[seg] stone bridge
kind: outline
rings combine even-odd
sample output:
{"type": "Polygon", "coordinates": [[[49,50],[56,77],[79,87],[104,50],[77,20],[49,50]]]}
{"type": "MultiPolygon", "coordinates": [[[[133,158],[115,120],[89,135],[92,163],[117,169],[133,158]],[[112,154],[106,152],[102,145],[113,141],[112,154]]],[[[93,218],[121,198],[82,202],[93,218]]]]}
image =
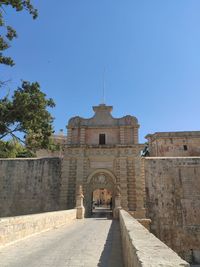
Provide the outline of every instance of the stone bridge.
{"type": "Polygon", "coordinates": [[[152,234],[127,212],[123,209],[119,209],[117,214],[119,218],[113,219],[111,211],[98,208],[91,218],[77,219],[82,217],[81,202],[81,193],[78,202],[79,209],[68,210],[21,216],[2,218],[0,220],[0,267],[36,267],[34,266],[64,267],[68,266],[93,267],[97,266],[102,267],[138,267],[161,266],[166,267],[191,266],[183,260],[173,251],[152,234]]]}

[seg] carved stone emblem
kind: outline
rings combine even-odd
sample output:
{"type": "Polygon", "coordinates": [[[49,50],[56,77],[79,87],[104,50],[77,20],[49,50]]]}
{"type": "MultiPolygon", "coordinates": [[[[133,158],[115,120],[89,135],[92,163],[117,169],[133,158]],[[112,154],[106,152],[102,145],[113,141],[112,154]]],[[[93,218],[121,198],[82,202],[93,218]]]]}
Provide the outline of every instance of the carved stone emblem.
{"type": "Polygon", "coordinates": [[[107,180],[106,176],[103,174],[99,174],[99,175],[94,177],[93,179],[93,183],[98,184],[102,184],[103,185],[107,184],[108,181],[107,180]]]}
{"type": "Polygon", "coordinates": [[[105,183],[106,179],[106,177],[102,174],[101,173],[98,177],[99,184],[100,183],[105,183]]]}

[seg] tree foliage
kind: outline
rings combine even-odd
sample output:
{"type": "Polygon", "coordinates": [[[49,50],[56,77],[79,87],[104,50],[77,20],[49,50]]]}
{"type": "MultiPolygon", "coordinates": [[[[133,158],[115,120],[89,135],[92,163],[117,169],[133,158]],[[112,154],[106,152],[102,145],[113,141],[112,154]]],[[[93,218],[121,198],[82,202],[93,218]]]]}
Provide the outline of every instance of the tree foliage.
{"type": "MultiPolygon", "coordinates": [[[[40,90],[40,86],[38,82],[32,83],[23,81],[21,86],[15,90],[12,97],[8,95],[0,99],[0,157],[14,157],[33,156],[36,149],[45,148],[55,149],[57,148],[49,137],[52,135],[53,131],[52,125],[53,119],[48,110],[48,108],[54,107],[55,105],[52,99],[48,99],[44,93],[40,90]],[[11,138],[11,141],[4,141],[9,139],[7,138],[11,138]]],[[[37,9],[35,9],[30,0],[0,0],[0,29],[3,34],[0,35],[0,64],[4,64],[12,67],[15,64],[12,58],[3,54],[11,45],[13,39],[17,37],[17,33],[15,29],[4,20],[6,7],[12,8],[17,12],[26,11],[31,15],[33,19],[36,19],[38,15],[37,9]]],[[[7,86],[7,81],[3,81],[1,76],[0,84],[0,88],[7,86]]]]}
{"type": "Polygon", "coordinates": [[[18,140],[14,138],[8,141],[4,141],[0,140],[0,158],[21,158],[34,157],[35,155],[34,153],[29,150],[18,141],[18,140]]]}
{"type": "Polygon", "coordinates": [[[4,55],[3,52],[9,48],[13,39],[17,37],[17,33],[15,29],[10,25],[7,25],[7,24],[4,19],[4,15],[6,6],[9,6],[15,9],[17,12],[25,10],[29,12],[33,19],[36,19],[38,15],[37,9],[35,9],[30,0],[0,0],[0,27],[5,30],[5,34],[4,35],[0,35],[0,64],[4,64],[7,65],[12,66],[15,64],[13,59],[10,57],[4,55]]]}
{"type": "Polygon", "coordinates": [[[52,125],[53,119],[47,108],[55,106],[53,99],[47,99],[45,94],[40,90],[40,86],[37,82],[33,83],[28,82],[24,81],[21,86],[15,91],[11,99],[7,96],[1,99],[0,100],[0,139],[10,136],[23,142],[25,137],[26,147],[34,151],[40,148],[48,148],[50,144],[49,138],[53,131],[52,125]],[[23,133],[24,136],[21,139],[19,133],[23,133]]]}

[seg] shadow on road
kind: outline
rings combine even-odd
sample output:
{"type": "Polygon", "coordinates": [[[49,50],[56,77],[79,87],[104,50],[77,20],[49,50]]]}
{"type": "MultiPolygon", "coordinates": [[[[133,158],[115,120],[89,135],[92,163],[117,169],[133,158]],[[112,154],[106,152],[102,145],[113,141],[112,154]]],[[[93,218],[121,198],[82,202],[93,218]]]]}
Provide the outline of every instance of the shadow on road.
{"type": "Polygon", "coordinates": [[[119,221],[115,220],[113,220],[105,243],[103,251],[99,260],[98,267],[122,267],[124,266],[123,261],[121,236],[120,231],[119,221]]]}

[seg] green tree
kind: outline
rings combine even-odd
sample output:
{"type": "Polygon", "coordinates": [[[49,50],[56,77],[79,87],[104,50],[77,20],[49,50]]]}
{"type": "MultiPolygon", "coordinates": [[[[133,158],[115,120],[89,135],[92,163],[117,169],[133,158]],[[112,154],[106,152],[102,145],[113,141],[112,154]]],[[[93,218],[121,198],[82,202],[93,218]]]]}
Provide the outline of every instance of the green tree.
{"type": "Polygon", "coordinates": [[[25,10],[29,12],[31,16],[32,14],[33,19],[36,19],[38,15],[37,9],[35,9],[30,0],[0,0],[0,27],[5,33],[4,35],[0,35],[0,64],[5,64],[11,66],[15,64],[13,59],[11,57],[7,56],[6,56],[2,53],[9,48],[13,39],[17,37],[17,33],[15,29],[11,26],[6,23],[4,19],[4,15],[6,6],[9,6],[15,9],[17,12],[25,10]]]}
{"type": "Polygon", "coordinates": [[[48,110],[49,107],[53,107],[55,106],[54,102],[51,98],[47,99],[45,94],[40,90],[40,86],[37,82],[33,83],[27,82],[22,82],[22,86],[15,90],[13,95],[11,99],[7,96],[0,100],[0,141],[4,138],[9,136],[13,138],[17,139],[21,142],[25,142],[28,149],[35,151],[40,148],[47,148],[52,144],[49,137],[52,135],[53,131],[52,125],[53,119],[51,115],[48,110]],[[20,137],[19,133],[23,133],[23,138],[20,137]]]}
{"type": "Polygon", "coordinates": [[[8,141],[4,141],[0,140],[0,158],[14,158],[18,157],[22,158],[33,157],[36,155],[33,153],[20,143],[17,139],[14,138],[8,141]]]}
{"type": "MultiPolygon", "coordinates": [[[[12,98],[8,95],[0,99],[0,157],[30,156],[34,154],[29,151],[35,151],[40,148],[45,148],[56,149],[52,141],[49,137],[52,135],[53,131],[52,125],[53,119],[48,110],[48,108],[56,106],[55,105],[52,99],[47,99],[45,94],[41,92],[39,82],[32,83],[24,81],[20,87],[14,91],[12,98]],[[11,141],[3,141],[7,140],[11,137],[11,141]],[[26,149],[24,146],[25,143],[26,149]]],[[[35,9],[30,0],[0,0],[0,29],[4,34],[0,36],[0,64],[4,64],[12,67],[15,64],[12,58],[3,54],[11,45],[12,40],[17,37],[17,33],[14,28],[5,21],[4,17],[6,6],[14,9],[18,12],[25,10],[31,15],[33,19],[36,19],[38,15],[37,9],[35,9]]],[[[0,88],[7,86],[7,81],[3,81],[1,76],[0,84],[0,88]]]]}

